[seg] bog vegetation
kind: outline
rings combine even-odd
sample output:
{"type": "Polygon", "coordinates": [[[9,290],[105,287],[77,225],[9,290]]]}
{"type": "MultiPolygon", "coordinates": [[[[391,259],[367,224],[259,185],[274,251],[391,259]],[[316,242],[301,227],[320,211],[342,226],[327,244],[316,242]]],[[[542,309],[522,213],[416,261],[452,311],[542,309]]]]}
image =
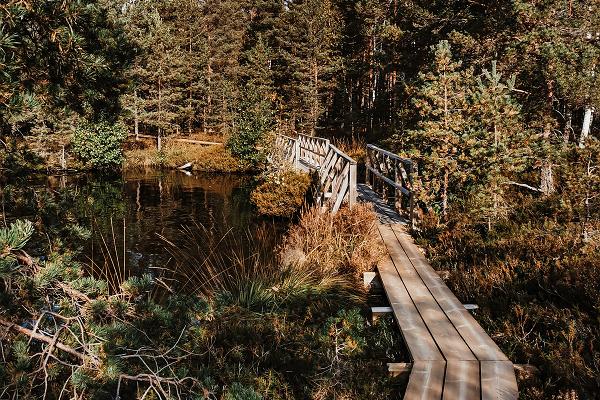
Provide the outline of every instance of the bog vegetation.
{"type": "MultiPolygon", "coordinates": [[[[413,181],[420,217],[416,234],[439,269],[450,272],[450,285],[463,301],[480,304],[479,320],[515,363],[533,364],[540,372],[519,384],[524,399],[596,398],[600,392],[600,362],[598,348],[600,325],[600,211],[600,150],[597,114],[600,104],[600,5],[591,0],[499,0],[494,2],[362,0],[257,0],[155,1],[87,0],[67,2],[9,0],[0,5],[0,173],[13,176],[30,170],[120,166],[124,125],[128,132],[125,167],[170,166],[191,162],[200,169],[263,171],[272,134],[319,134],[345,144],[358,157],[365,156],[356,143],[371,142],[413,159],[419,170],[413,181]],[[202,135],[219,138],[224,147],[190,150],[165,141],[161,149],[141,144],[133,138],[141,133],[159,137],[202,135]]],[[[63,300],[66,292],[43,274],[58,271],[72,282],[77,273],[62,253],[41,264],[19,258],[20,244],[26,239],[27,225],[4,225],[4,265],[3,297],[14,288],[32,290],[35,296],[26,299],[31,309],[57,313],[36,295],[47,294],[63,300]]],[[[93,301],[87,302],[73,295],[75,316],[80,311],[93,321],[114,321],[116,298],[146,324],[160,307],[138,293],[156,282],[142,277],[115,292],[85,292],[86,285],[73,287],[93,301]],[[99,300],[99,314],[90,309],[99,300]]],[[[96,359],[96,346],[79,350],[96,375],[113,383],[112,373],[126,368],[107,364],[111,349],[96,359]]],[[[25,341],[17,340],[10,368],[27,368],[25,341]]],[[[254,198],[258,205],[282,187],[267,179],[254,198]]],[[[269,204],[275,214],[287,214],[297,203],[269,204]]],[[[11,309],[14,324],[40,317],[11,309]]],[[[249,381],[241,379],[234,389],[247,394],[249,381]]],[[[70,314],[61,314],[68,329],[74,329],[70,314]]],[[[63,365],[49,356],[44,365],[54,364],[63,373],[63,365]]],[[[173,356],[168,347],[150,358],[173,356]]],[[[33,375],[53,374],[54,369],[42,369],[33,375]]],[[[174,369],[168,379],[182,379],[174,369]]],[[[46,325],[60,317],[41,318],[46,325]]],[[[70,334],[65,326],[58,336],[70,334]]]]}
{"type": "MultiPolygon", "coordinates": [[[[270,255],[273,242],[256,236],[254,245],[249,249],[240,245],[237,231],[218,239],[199,225],[182,230],[187,246],[173,246],[166,237],[165,243],[175,260],[173,267],[160,273],[126,277],[115,270],[109,280],[77,259],[77,246],[89,238],[89,231],[73,222],[65,227],[64,218],[46,226],[51,241],[47,259],[32,259],[26,251],[37,230],[31,222],[19,220],[0,230],[0,269],[2,290],[0,324],[3,329],[0,381],[3,396],[33,398],[58,398],[68,393],[87,398],[178,398],[272,399],[351,397],[387,398],[397,392],[397,386],[385,378],[384,361],[404,357],[400,336],[389,319],[368,325],[362,310],[366,295],[360,288],[360,270],[372,268],[381,254],[373,247],[374,214],[367,206],[345,211],[347,218],[333,217],[314,211],[305,212],[275,259],[270,255]],[[199,246],[209,240],[226,241],[230,252],[213,252],[214,246],[199,246]]],[[[58,211],[53,208],[37,208],[34,213],[44,220],[58,211]]],[[[73,201],[72,194],[49,194],[59,201],[73,201]]]]}

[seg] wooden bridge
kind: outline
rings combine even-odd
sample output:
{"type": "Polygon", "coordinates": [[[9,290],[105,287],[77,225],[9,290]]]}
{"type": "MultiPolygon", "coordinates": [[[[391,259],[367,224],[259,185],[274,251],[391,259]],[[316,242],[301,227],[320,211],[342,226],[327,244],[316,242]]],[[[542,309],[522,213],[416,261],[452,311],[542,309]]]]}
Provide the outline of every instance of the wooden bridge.
{"type": "Polygon", "coordinates": [[[517,399],[518,391],[513,365],[440,278],[414,243],[407,229],[415,223],[412,181],[415,170],[412,162],[373,145],[367,145],[366,175],[364,184],[357,184],[357,163],[325,139],[301,135],[296,139],[285,136],[277,136],[275,157],[277,162],[288,163],[299,169],[316,171],[318,175],[317,203],[334,213],[345,203],[351,206],[358,201],[371,202],[379,218],[378,228],[388,256],[378,265],[378,274],[399,328],[410,352],[413,363],[404,399],[468,400],[517,399]]]}

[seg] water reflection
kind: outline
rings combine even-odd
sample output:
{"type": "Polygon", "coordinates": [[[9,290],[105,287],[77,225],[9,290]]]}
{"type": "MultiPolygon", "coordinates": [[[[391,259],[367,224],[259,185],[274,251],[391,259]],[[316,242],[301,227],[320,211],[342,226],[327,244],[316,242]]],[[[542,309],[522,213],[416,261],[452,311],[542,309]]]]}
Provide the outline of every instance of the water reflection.
{"type": "MultiPolygon", "coordinates": [[[[36,221],[36,225],[51,236],[59,237],[69,245],[71,232],[80,228],[64,228],[72,225],[91,230],[91,238],[82,241],[82,261],[92,266],[93,274],[104,276],[117,283],[127,276],[149,272],[155,273],[172,265],[171,258],[165,244],[165,238],[176,246],[186,246],[189,235],[182,235],[182,229],[199,226],[211,237],[199,245],[223,247],[210,250],[224,252],[231,251],[225,243],[231,242],[218,240],[229,232],[237,237],[240,245],[253,246],[247,238],[254,232],[261,231],[260,237],[268,239],[275,246],[284,228],[281,223],[257,217],[249,201],[251,178],[246,176],[195,174],[189,176],[179,171],[146,173],[129,173],[121,177],[111,178],[93,175],[85,175],[74,177],[60,177],[50,176],[28,179],[19,183],[4,183],[8,219],[27,218],[36,221]]],[[[47,245],[30,250],[39,256],[48,251],[47,245]]],[[[38,243],[47,241],[40,237],[38,243]]]]}

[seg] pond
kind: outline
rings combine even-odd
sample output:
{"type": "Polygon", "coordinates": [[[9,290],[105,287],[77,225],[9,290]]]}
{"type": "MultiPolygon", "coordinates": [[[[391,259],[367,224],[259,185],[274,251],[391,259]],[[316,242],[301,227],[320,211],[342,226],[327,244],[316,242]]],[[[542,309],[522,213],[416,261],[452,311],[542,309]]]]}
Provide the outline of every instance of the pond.
{"type": "Polygon", "coordinates": [[[174,249],[186,248],[195,253],[196,258],[207,257],[214,253],[238,252],[250,255],[257,246],[266,251],[274,252],[287,226],[283,221],[263,218],[257,215],[249,200],[254,178],[247,176],[205,174],[189,174],[177,171],[163,172],[131,173],[116,177],[89,174],[73,176],[36,176],[15,181],[1,182],[2,207],[5,223],[17,219],[30,219],[36,223],[38,239],[30,241],[38,246],[28,249],[34,256],[45,257],[58,245],[76,250],[78,257],[92,273],[118,282],[127,277],[149,272],[156,276],[174,268],[174,249]]]}

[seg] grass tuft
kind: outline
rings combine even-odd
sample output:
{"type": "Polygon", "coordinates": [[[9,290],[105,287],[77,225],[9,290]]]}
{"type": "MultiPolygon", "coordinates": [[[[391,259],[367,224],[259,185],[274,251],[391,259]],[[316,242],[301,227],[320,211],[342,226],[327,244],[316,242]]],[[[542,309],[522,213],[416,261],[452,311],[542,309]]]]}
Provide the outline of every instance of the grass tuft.
{"type": "Polygon", "coordinates": [[[298,224],[292,227],[284,243],[281,255],[284,264],[294,264],[298,268],[317,271],[323,275],[333,275],[344,274],[360,278],[363,272],[373,270],[377,263],[385,253],[377,231],[377,217],[369,204],[359,204],[351,208],[343,208],[334,215],[322,212],[316,207],[308,210],[303,213],[298,224]]]}

